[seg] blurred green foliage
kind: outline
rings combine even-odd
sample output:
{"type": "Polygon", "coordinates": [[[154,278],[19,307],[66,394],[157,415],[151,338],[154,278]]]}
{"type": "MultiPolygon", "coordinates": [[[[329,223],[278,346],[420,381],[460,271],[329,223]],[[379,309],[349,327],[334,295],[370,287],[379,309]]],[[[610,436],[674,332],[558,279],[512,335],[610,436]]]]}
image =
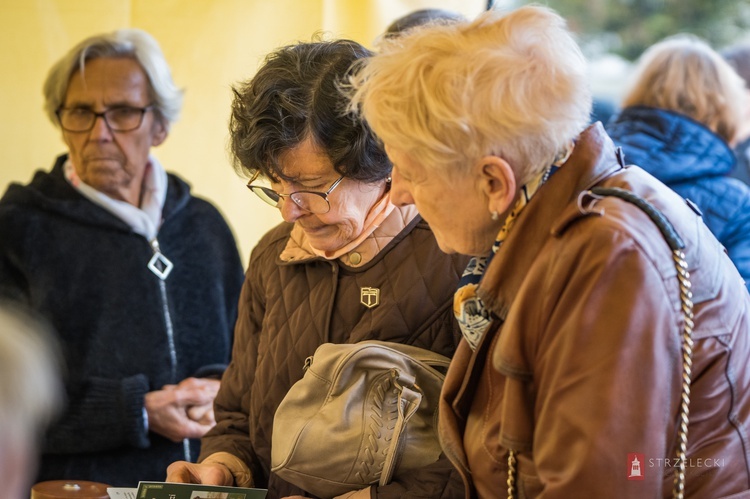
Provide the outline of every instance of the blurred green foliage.
{"type": "Polygon", "coordinates": [[[513,7],[523,4],[532,3],[546,5],[554,9],[567,19],[571,28],[578,34],[582,46],[589,56],[608,52],[617,54],[631,61],[637,59],[646,48],[668,36],[687,32],[701,37],[715,48],[720,49],[739,40],[750,38],[750,1],[746,0],[539,0],[532,2],[517,0],[495,0],[495,4],[500,7],[513,7]]]}

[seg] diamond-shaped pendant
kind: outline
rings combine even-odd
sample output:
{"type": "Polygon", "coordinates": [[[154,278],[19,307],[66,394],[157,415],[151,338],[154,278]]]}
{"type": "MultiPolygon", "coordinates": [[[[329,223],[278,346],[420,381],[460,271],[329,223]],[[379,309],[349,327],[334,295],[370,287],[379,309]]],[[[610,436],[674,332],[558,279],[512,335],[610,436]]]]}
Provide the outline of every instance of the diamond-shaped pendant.
{"type": "Polygon", "coordinates": [[[153,255],[148,264],[148,268],[158,277],[165,281],[172,270],[174,266],[172,262],[162,254],[157,251],[153,255]]]}

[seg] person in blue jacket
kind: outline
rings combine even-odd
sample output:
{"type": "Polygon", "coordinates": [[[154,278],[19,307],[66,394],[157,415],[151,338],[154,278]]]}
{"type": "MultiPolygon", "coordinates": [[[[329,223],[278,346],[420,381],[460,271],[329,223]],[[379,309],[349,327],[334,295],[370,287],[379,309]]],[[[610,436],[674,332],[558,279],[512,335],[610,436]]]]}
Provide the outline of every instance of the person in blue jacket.
{"type": "MultiPolygon", "coordinates": [[[[732,176],[750,185],[750,102],[745,102],[745,113],[740,133],[738,135],[734,149],[735,155],[737,159],[737,163],[734,169],[731,173],[732,176]]],[[[734,44],[722,49],[720,53],[725,60],[730,64],[740,77],[744,80],[746,88],[746,95],[750,97],[750,89],[747,88],[750,84],[750,42],[745,41],[734,44]]]]}
{"type": "Polygon", "coordinates": [[[736,163],[732,147],[743,118],[745,94],[743,81],[721,56],[702,40],[691,35],[679,35],[664,40],[650,47],[640,58],[631,88],[627,91],[622,103],[622,111],[609,122],[606,129],[617,145],[621,146],[627,162],[640,166],[686,199],[691,206],[702,214],[705,223],[723,245],[745,281],[750,287],[750,187],[729,175],[736,163]]]}
{"type": "Polygon", "coordinates": [[[64,55],[50,70],[44,88],[46,113],[60,130],[68,151],[57,158],[50,172],[38,171],[28,185],[11,184],[0,201],[0,297],[22,303],[51,323],[61,344],[67,371],[64,384],[68,406],[46,435],[38,480],[88,480],[115,486],[136,486],[140,480],[162,480],[167,465],[177,459],[196,460],[200,437],[215,424],[212,403],[229,359],[243,273],[236,242],[228,225],[214,205],[193,196],[187,183],[166,171],[150,150],[164,141],[181,108],[182,92],[174,84],[157,41],[141,30],[126,29],[87,38],[64,55]]]}

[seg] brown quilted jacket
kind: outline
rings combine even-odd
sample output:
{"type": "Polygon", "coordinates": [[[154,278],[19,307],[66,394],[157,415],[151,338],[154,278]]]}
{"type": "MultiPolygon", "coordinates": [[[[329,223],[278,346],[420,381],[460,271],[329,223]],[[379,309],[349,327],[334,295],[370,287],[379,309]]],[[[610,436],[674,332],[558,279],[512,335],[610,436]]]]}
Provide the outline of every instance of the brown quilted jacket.
{"type": "MultiPolygon", "coordinates": [[[[216,402],[217,426],[203,438],[201,460],[214,452],[228,452],[242,459],[250,468],[256,486],[269,489],[268,499],[305,493],[269,472],[272,423],[275,411],[288,389],[302,377],[304,361],[324,342],[349,343],[373,339],[412,344],[451,357],[461,336],[452,315],[452,299],[458,279],[468,261],[465,257],[444,255],[439,249],[429,226],[418,217],[407,216],[408,209],[396,208],[389,217],[401,217],[399,232],[393,235],[383,234],[385,221],[373,236],[383,247],[357,267],[352,264],[352,252],[333,262],[305,253],[298,241],[290,240],[291,225],[283,224],[270,231],[253,250],[240,300],[232,362],[225,373],[216,402]],[[362,304],[363,288],[379,288],[379,305],[370,308],[362,304]]],[[[461,480],[447,459],[443,458],[432,466],[395,479],[392,484],[371,489],[374,497],[462,497],[461,480]]]]}

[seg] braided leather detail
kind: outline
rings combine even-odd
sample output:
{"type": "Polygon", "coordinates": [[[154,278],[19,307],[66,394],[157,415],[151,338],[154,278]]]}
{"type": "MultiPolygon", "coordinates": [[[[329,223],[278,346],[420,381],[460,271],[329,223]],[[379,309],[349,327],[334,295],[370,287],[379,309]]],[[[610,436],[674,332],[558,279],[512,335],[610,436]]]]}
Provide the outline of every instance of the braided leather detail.
{"type": "Polygon", "coordinates": [[[363,484],[369,484],[379,479],[385,462],[386,453],[391,441],[398,416],[398,409],[396,405],[398,401],[398,394],[395,388],[394,380],[396,375],[395,371],[392,371],[380,379],[374,387],[368,400],[367,408],[369,415],[368,433],[365,437],[364,447],[360,454],[362,458],[358,464],[359,468],[354,475],[363,484]]]}

